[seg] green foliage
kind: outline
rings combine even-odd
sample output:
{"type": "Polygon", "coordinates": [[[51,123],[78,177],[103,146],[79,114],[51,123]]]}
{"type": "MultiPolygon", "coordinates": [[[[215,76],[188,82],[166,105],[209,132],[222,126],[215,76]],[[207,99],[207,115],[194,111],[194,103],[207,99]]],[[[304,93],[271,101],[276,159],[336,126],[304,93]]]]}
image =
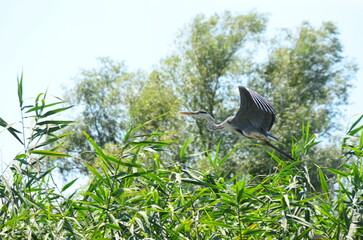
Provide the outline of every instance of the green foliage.
{"type": "MultiPolygon", "coordinates": [[[[1,202],[0,223],[0,235],[2,239],[210,239],[359,239],[363,234],[362,193],[363,185],[363,133],[362,116],[352,126],[343,140],[341,159],[343,163],[339,168],[328,168],[318,167],[319,178],[323,193],[317,194],[312,191],[308,168],[302,165],[303,161],[287,162],[272,153],[270,161],[275,161],[277,165],[275,172],[263,178],[256,178],[250,175],[239,175],[231,179],[224,179],[221,168],[229,159],[230,154],[224,155],[220,152],[221,142],[217,145],[216,150],[208,153],[213,168],[211,172],[198,171],[184,166],[164,167],[160,153],[178,142],[157,140],[163,133],[139,136],[136,134],[144,125],[127,131],[118,149],[118,156],[109,155],[88,133],[83,132],[84,140],[88,142],[97,156],[97,164],[88,164],[86,158],[82,160],[91,173],[90,181],[78,190],[71,187],[79,180],[74,179],[59,189],[52,175],[55,167],[42,171],[37,168],[37,164],[43,164],[47,157],[64,158],[70,155],[54,149],[44,151],[44,147],[61,138],[57,133],[61,128],[53,128],[55,123],[67,125],[68,121],[47,119],[50,111],[53,118],[68,107],[53,108],[59,102],[47,104],[45,94],[39,94],[34,105],[21,108],[24,113],[29,112],[34,120],[33,132],[24,140],[25,151],[17,156],[11,164],[11,177],[2,176],[0,180],[0,196],[1,202]],[[44,129],[42,122],[47,122],[48,128],[44,129]],[[155,165],[144,164],[151,160],[155,165]],[[328,172],[336,177],[329,179],[328,172]],[[52,136],[39,144],[48,135],[52,136]],[[334,184],[327,183],[334,180],[334,184]]],[[[311,151],[318,151],[316,139],[309,131],[309,123],[304,128],[302,139],[295,140],[293,154],[298,159],[311,151]]],[[[188,150],[192,140],[186,140],[179,157],[183,159],[197,157],[188,150]]]]}
{"type": "MultiPolygon", "coordinates": [[[[176,92],[182,104],[181,109],[192,110],[206,110],[220,122],[237,111],[239,98],[236,89],[238,84],[247,85],[260,93],[273,103],[277,111],[277,122],[271,131],[279,140],[279,147],[288,152],[293,146],[293,140],[302,139],[302,123],[310,122],[309,131],[319,136],[330,137],[331,130],[337,130],[339,113],[337,106],[347,103],[348,91],[357,68],[343,54],[338,31],[334,24],[327,22],[316,28],[305,22],[293,31],[284,30],[266,46],[267,50],[265,60],[256,61],[253,56],[264,54],[251,47],[257,44],[266,22],[265,17],[254,13],[243,15],[233,15],[228,12],[221,15],[214,15],[209,18],[198,16],[183,30],[178,38],[178,52],[161,63],[161,72],[174,82],[176,92]]],[[[267,155],[252,143],[247,142],[239,143],[240,139],[228,133],[221,132],[215,133],[207,131],[204,121],[197,121],[196,127],[194,123],[183,127],[187,133],[199,135],[192,147],[198,152],[216,149],[219,137],[223,137],[224,143],[219,149],[223,155],[239,144],[240,148],[231,156],[225,171],[233,174],[249,173],[256,176],[270,174],[277,165],[268,161],[267,155]]],[[[339,160],[335,157],[340,153],[335,144],[319,146],[323,151],[313,157],[307,154],[303,154],[304,160],[311,171],[312,183],[319,189],[318,171],[315,164],[333,168],[339,166],[339,160]]],[[[200,159],[196,161],[198,169],[205,169],[209,162],[207,158],[200,155],[200,159]]]]}
{"type": "Polygon", "coordinates": [[[118,128],[123,129],[127,126],[128,119],[123,119],[127,116],[128,106],[133,93],[137,91],[134,87],[137,83],[134,74],[130,74],[123,62],[116,62],[108,58],[98,58],[100,65],[97,69],[83,70],[77,80],[75,88],[71,88],[67,95],[67,99],[72,103],[76,104],[80,107],[82,122],[88,129],[92,136],[99,138],[102,145],[109,142],[115,143],[121,139],[123,134],[121,131],[114,131],[118,128]]]}
{"type": "Polygon", "coordinates": [[[303,119],[311,121],[311,132],[324,134],[337,127],[337,122],[328,120],[337,116],[338,112],[337,106],[347,103],[347,92],[351,85],[350,81],[354,75],[356,70],[356,66],[350,63],[342,54],[342,48],[339,38],[339,34],[334,24],[329,22],[323,23],[320,28],[315,28],[305,22],[295,31],[286,31],[280,38],[273,41],[270,47],[270,52],[268,60],[259,71],[259,76],[253,79],[251,83],[254,87],[265,95],[270,96],[279,115],[280,121],[275,125],[279,130],[277,134],[280,140],[285,143],[291,141],[291,135],[300,138],[301,134],[298,132],[301,128],[301,123],[303,119]],[[286,124],[290,124],[298,128],[283,128],[286,124]]]}
{"type": "MultiPolygon", "coordinates": [[[[279,140],[281,149],[289,151],[293,138],[302,139],[304,134],[300,130],[304,128],[303,124],[309,121],[309,132],[319,134],[319,136],[331,138],[331,132],[339,128],[339,106],[347,103],[348,91],[351,86],[351,81],[357,69],[355,65],[349,62],[347,58],[343,56],[342,48],[339,38],[339,33],[336,27],[330,22],[323,23],[321,27],[315,28],[306,22],[293,31],[285,30],[279,37],[274,39],[269,46],[268,60],[261,64],[257,72],[250,76],[249,85],[263,95],[268,97],[273,104],[278,114],[278,120],[271,131],[279,140]]],[[[340,151],[332,144],[328,146],[324,146],[318,155],[311,156],[304,153],[304,160],[309,168],[313,168],[312,179],[314,185],[318,186],[317,170],[315,164],[333,168],[339,166],[339,161],[336,157],[340,151]]],[[[267,163],[261,160],[257,165],[253,159],[262,157],[261,152],[253,151],[254,158],[248,156],[242,168],[248,170],[252,174],[268,174],[269,170],[263,167],[267,163]]]]}
{"type": "Polygon", "coordinates": [[[18,80],[18,93],[22,130],[0,118],[0,125],[23,145],[23,150],[14,159],[7,170],[8,177],[3,173],[0,180],[0,238],[7,239],[276,239],[352,239],[362,237],[363,141],[363,115],[352,125],[342,143],[323,147],[317,140],[317,133],[324,134],[338,126],[331,119],[338,115],[335,106],[346,103],[347,91],[356,68],[343,56],[337,30],[332,23],[324,23],[319,29],[304,23],[294,32],[286,31],[283,39],[275,39],[269,47],[267,60],[258,64],[252,57],[266,22],[266,18],[255,13],[236,15],[227,12],[207,18],[199,15],[180,33],[177,52],[165,59],[149,74],[129,71],[124,64],[105,58],[100,59],[100,68],[81,71],[75,86],[67,93],[70,104],[77,104],[78,124],[57,117],[70,109],[59,98],[49,104],[47,93],[39,94],[32,105],[23,101],[23,74],[18,80]],[[222,120],[236,112],[238,95],[232,92],[243,79],[249,79],[249,85],[273,102],[280,116],[273,133],[280,138],[282,145],[298,161],[288,162],[268,150],[263,152],[260,145],[246,142],[239,144],[237,137],[222,133],[220,137],[206,131],[203,123],[187,124],[174,114],[180,109],[196,110],[205,109],[222,120]],[[89,173],[89,183],[81,182],[79,176],[58,188],[54,173],[68,171],[76,168],[89,173]],[[82,184],[81,189],[75,189],[76,184],[82,184]]]}
{"type": "Polygon", "coordinates": [[[56,120],[55,116],[73,106],[61,107],[57,107],[66,102],[56,97],[56,101],[50,104],[46,104],[47,97],[47,93],[42,93],[37,96],[33,104],[24,105],[23,93],[23,74],[21,77],[18,81],[18,97],[21,116],[22,132],[8,125],[1,117],[1,126],[8,130],[23,146],[23,152],[19,153],[1,174],[0,192],[1,200],[1,238],[6,239],[37,238],[43,236],[35,229],[43,228],[44,237],[50,234],[53,230],[57,228],[56,222],[51,223],[49,216],[54,216],[53,220],[58,221],[62,213],[58,211],[57,207],[60,199],[64,197],[56,193],[54,189],[49,185],[52,179],[50,174],[55,167],[41,171],[39,170],[41,165],[45,165],[46,157],[70,157],[67,153],[56,152],[61,145],[60,141],[69,134],[58,135],[57,132],[72,123],[73,121],[56,120]]]}
{"type": "Polygon", "coordinates": [[[157,121],[153,121],[142,128],[145,133],[149,133],[158,129],[167,129],[172,132],[176,131],[177,126],[181,124],[181,120],[176,114],[179,109],[179,99],[172,90],[172,85],[165,80],[163,75],[156,71],[153,71],[150,75],[148,80],[144,84],[142,89],[133,97],[134,99],[133,103],[130,108],[132,112],[131,114],[133,122],[137,126],[156,118],[161,115],[165,117],[157,121]],[[171,113],[166,115],[167,112],[171,113]]]}
{"type": "MultiPolygon", "coordinates": [[[[279,139],[278,147],[287,152],[294,148],[294,142],[302,138],[303,123],[309,122],[309,132],[327,138],[332,131],[338,128],[338,106],[346,104],[349,89],[357,67],[344,56],[337,29],[334,24],[327,22],[318,27],[314,27],[305,22],[293,30],[283,30],[268,43],[261,41],[267,20],[266,16],[253,12],[242,15],[226,12],[208,17],[199,14],[180,31],[175,43],[176,51],[166,57],[150,73],[130,72],[125,65],[107,58],[100,59],[99,68],[82,71],[66,95],[71,102],[80,106],[74,113],[78,115],[79,125],[73,128],[74,132],[64,146],[64,150],[84,159],[91,165],[95,159],[88,143],[84,141],[82,131],[87,131],[93,139],[98,139],[98,145],[115,154],[130,124],[137,126],[146,122],[150,122],[138,131],[141,136],[161,131],[172,133],[159,136],[162,140],[193,138],[190,148],[195,151],[196,158],[180,158],[181,145],[169,145],[168,160],[163,164],[170,166],[176,161],[186,166],[192,166],[198,169],[213,169],[208,152],[217,148],[217,144],[222,137],[224,143],[218,147],[220,155],[226,155],[232,149],[236,148],[224,165],[224,173],[232,175],[247,173],[257,176],[270,174],[277,165],[269,161],[268,156],[255,142],[245,141],[227,132],[214,133],[207,130],[203,121],[195,122],[176,115],[179,110],[206,110],[220,122],[237,112],[239,99],[237,85],[246,85],[260,93],[272,102],[277,111],[277,122],[272,129],[272,134],[279,139]],[[157,121],[149,121],[160,115],[164,116],[157,121]]],[[[317,164],[326,167],[335,168],[340,164],[337,158],[339,151],[336,143],[317,145],[323,150],[313,157],[305,153],[301,156],[311,171],[313,185],[318,188],[319,184],[317,164]]],[[[88,170],[78,158],[69,159],[59,163],[64,174],[77,168],[85,174],[88,170]]]]}
{"type": "MultiPolygon", "coordinates": [[[[220,15],[216,14],[208,18],[202,15],[196,16],[190,24],[179,33],[177,44],[179,51],[161,63],[161,70],[169,79],[173,81],[175,86],[174,90],[183,104],[181,108],[191,110],[204,110],[208,112],[212,115],[224,120],[228,116],[232,115],[233,111],[230,106],[229,101],[238,99],[232,94],[236,88],[239,79],[245,74],[249,72],[252,58],[247,49],[252,47],[265,27],[266,21],[265,17],[256,13],[251,13],[244,15],[234,15],[229,12],[220,15]]],[[[202,136],[196,143],[202,141],[204,146],[208,149],[215,147],[214,134],[207,131],[203,122],[197,122],[197,132],[202,136]]]]}
{"type": "MultiPolygon", "coordinates": [[[[87,70],[82,70],[79,75],[75,79],[75,85],[69,87],[65,97],[69,102],[77,106],[72,113],[77,113],[77,124],[73,124],[70,131],[76,132],[68,137],[68,142],[62,146],[63,150],[69,152],[78,157],[82,156],[91,164],[94,160],[94,155],[90,153],[91,149],[89,144],[84,141],[84,137],[81,131],[87,131],[92,138],[97,138],[101,147],[105,147],[106,144],[115,144],[122,141],[130,120],[131,111],[130,107],[135,101],[141,86],[140,85],[143,75],[141,72],[130,73],[124,63],[114,61],[109,58],[98,58],[99,67],[87,70]]],[[[70,158],[65,161],[55,162],[61,166],[61,171],[65,174],[75,169],[84,173],[88,170],[78,158],[70,158]]]]}

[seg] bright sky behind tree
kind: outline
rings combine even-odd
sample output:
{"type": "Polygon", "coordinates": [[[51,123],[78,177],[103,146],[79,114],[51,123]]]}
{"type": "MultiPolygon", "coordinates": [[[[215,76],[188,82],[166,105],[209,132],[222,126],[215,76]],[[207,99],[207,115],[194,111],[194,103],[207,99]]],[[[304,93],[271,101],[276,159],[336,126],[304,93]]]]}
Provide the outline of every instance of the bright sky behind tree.
{"type": "MultiPolygon", "coordinates": [[[[0,116],[10,123],[18,122],[20,118],[17,95],[16,78],[24,71],[24,95],[27,100],[48,89],[49,93],[61,97],[63,93],[62,86],[69,84],[82,67],[84,69],[96,67],[96,57],[109,56],[115,60],[125,60],[126,65],[132,70],[140,69],[149,70],[171,51],[179,29],[186,25],[198,14],[202,13],[207,16],[228,10],[234,13],[246,13],[253,10],[259,13],[266,13],[268,17],[267,34],[272,37],[281,28],[293,29],[306,20],[316,27],[324,21],[333,21],[337,26],[341,34],[340,38],[344,48],[344,54],[354,60],[363,69],[363,32],[361,26],[363,22],[363,0],[295,0],[222,0],[138,0],[132,1],[112,0],[100,1],[68,0],[58,1],[54,0],[14,1],[0,0],[0,99],[1,105],[0,116]]],[[[343,125],[347,128],[363,111],[363,70],[359,70],[350,99],[352,103],[346,110],[343,125]]],[[[8,132],[0,132],[0,171],[5,167],[3,162],[8,162],[21,150],[21,146],[8,132]]]]}

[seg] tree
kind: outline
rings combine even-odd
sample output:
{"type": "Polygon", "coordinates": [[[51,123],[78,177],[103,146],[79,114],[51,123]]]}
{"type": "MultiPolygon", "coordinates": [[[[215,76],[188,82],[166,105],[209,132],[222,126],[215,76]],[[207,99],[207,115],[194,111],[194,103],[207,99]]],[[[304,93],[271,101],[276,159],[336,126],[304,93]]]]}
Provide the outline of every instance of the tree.
{"type": "MultiPolygon", "coordinates": [[[[338,128],[337,123],[334,119],[340,110],[335,106],[346,104],[350,82],[356,72],[356,66],[344,57],[337,29],[331,22],[324,23],[318,29],[305,22],[295,31],[282,31],[267,47],[267,60],[258,63],[251,58],[247,60],[244,50],[253,43],[258,43],[258,33],[263,30],[265,19],[255,14],[232,17],[228,12],[221,16],[215,15],[206,20],[203,16],[196,17],[188,28],[182,32],[179,38],[179,52],[171,57],[164,67],[172,75],[169,79],[180,80],[175,83],[177,93],[184,108],[190,110],[205,110],[217,117],[217,121],[222,121],[228,116],[233,115],[238,108],[238,93],[233,94],[232,88],[237,89],[237,85],[242,83],[242,79],[248,78],[247,85],[260,93],[273,103],[278,113],[278,121],[272,130],[274,134],[280,139],[280,146],[288,152],[291,148],[292,140],[301,138],[302,124],[310,123],[310,131],[325,136],[333,129],[338,128]],[[234,28],[244,26],[249,28],[234,28]],[[252,40],[248,46],[248,40],[252,40]]],[[[259,146],[255,147],[255,142],[238,139],[234,136],[230,135],[223,139],[221,150],[224,154],[238,144],[243,143],[239,150],[229,159],[229,163],[226,167],[227,172],[233,167],[232,172],[248,172],[254,175],[265,175],[271,173],[276,165],[259,146]]],[[[197,122],[197,127],[191,124],[188,132],[196,131],[201,138],[201,142],[196,142],[196,146],[205,146],[204,149],[215,149],[220,137],[229,134],[219,132],[215,134],[207,131],[203,122],[197,122]]],[[[335,167],[338,163],[334,157],[337,150],[325,145],[313,158],[305,157],[306,162],[312,162],[308,166],[313,166],[313,162],[324,162],[323,166],[335,167]]],[[[206,162],[202,160],[199,168],[206,169],[206,162]]],[[[203,149],[194,146],[198,151],[203,149]]]]}
{"type": "MultiPolygon", "coordinates": [[[[109,58],[106,57],[98,59],[99,67],[88,70],[82,70],[79,75],[75,78],[75,84],[66,90],[65,99],[78,107],[72,112],[77,114],[77,124],[66,130],[74,132],[63,145],[64,150],[76,156],[80,154],[91,163],[94,161],[94,154],[91,153],[91,148],[84,138],[82,131],[87,132],[93,139],[97,139],[97,143],[103,148],[108,143],[115,144],[121,142],[130,122],[130,108],[134,100],[133,96],[137,95],[143,81],[143,74],[140,72],[130,73],[123,62],[116,62],[109,58]]],[[[84,173],[88,170],[77,158],[73,158],[66,161],[59,162],[60,166],[60,170],[64,173],[77,169],[84,173]]]]}
{"type": "MultiPolygon", "coordinates": [[[[138,130],[136,135],[151,136],[145,139],[149,141],[173,141],[173,139],[180,139],[180,134],[179,134],[181,126],[185,125],[179,116],[178,112],[180,108],[180,101],[178,97],[172,89],[172,82],[167,79],[165,75],[155,69],[148,77],[143,86],[134,98],[135,100],[130,108],[133,126],[137,127],[142,126],[138,130]]],[[[176,144],[168,145],[168,151],[164,151],[159,153],[163,157],[164,161],[163,162],[164,166],[174,166],[176,162],[180,162],[179,154],[180,146],[176,144]]],[[[149,162],[144,162],[144,165],[153,164],[153,161],[149,162]]]]}
{"type": "Polygon", "coordinates": [[[141,89],[134,97],[136,99],[130,107],[131,114],[133,121],[132,121],[135,126],[141,125],[160,116],[165,115],[164,117],[156,121],[152,121],[140,130],[147,134],[159,129],[166,129],[169,131],[176,131],[177,126],[181,123],[179,116],[177,114],[179,107],[179,100],[176,94],[172,90],[171,83],[159,72],[155,70],[151,73],[141,89]]]}
{"type": "MultiPolygon", "coordinates": [[[[178,132],[178,136],[174,135],[172,137],[185,139],[200,135],[191,145],[196,153],[215,149],[220,138],[224,138],[220,150],[221,154],[225,154],[240,143],[240,147],[225,163],[225,174],[232,173],[248,172],[254,175],[267,174],[274,170],[275,163],[256,143],[225,132],[212,133],[207,131],[202,121],[196,124],[185,124],[182,118],[176,115],[177,110],[205,110],[221,121],[237,112],[239,104],[237,85],[247,85],[260,93],[273,103],[278,113],[278,120],[271,132],[280,139],[280,147],[289,151],[293,139],[301,137],[302,123],[310,122],[310,132],[325,134],[338,126],[332,119],[337,116],[338,110],[332,105],[342,105],[346,103],[350,82],[356,70],[356,66],[344,58],[338,32],[333,23],[323,23],[320,28],[315,28],[305,22],[294,31],[283,31],[267,45],[266,59],[259,62],[252,57],[265,54],[258,51],[261,35],[265,28],[266,18],[256,13],[251,13],[244,15],[233,15],[229,12],[220,15],[216,14],[208,18],[202,15],[197,16],[192,22],[181,31],[177,39],[177,51],[161,61],[151,74],[129,73],[123,64],[117,64],[109,59],[103,60],[100,68],[82,72],[80,79],[67,95],[83,106],[79,111],[83,125],[102,148],[109,144],[112,150],[122,138],[123,131],[130,120],[138,125],[148,122],[140,131],[141,135],[156,132],[178,132]],[[172,112],[155,121],[149,121],[169,111],[172,112]],[[93,96],[85,96],[91,92],[93,96]]],[[[333,157],[326,159],[335,150],[326,145],[311,161],[325,161],[327,167],[335,164],[333,157]]],[[[204,155],[200,155],[200,160],[196,165],[204,170],[208,167],[204,155]]],[[[76,136],[72,144],[79,146],[84,143],[76,136]]],[[[170,151],[172,156],[176,156],[180,145],[170,151]]],[[[187,164],[186,160],[173,157],[170,162],[177,160],[187,164]]],[[[195,166],[195,162],[188,165],[195,166]]],[[[309,155],[304,160],[309,160],[309,155]]]]}
{"type": "MultiPolygon", "coordinates": [[[[337,107],[347,103],[348,91],[351,86],[351,81],[357,69],[343,54],[342,46],[339,40],[339,33],[335,25],[330,22],[323,23],[321,27],[315,28],[305,22],[294,31],[286,30],[273,40],[270,46],[267,62],[261,64],[256,72],[249,81],[250,86],[269,98],[273,102],[278,114],[278,120],[273,129],[274,133],[279,139],[283,148],[288,152],[291,148],[292,138],[301,139],[302,124],[310,122],[310,131],[326,137],[331,136],[331,131],[339,127],[337,119],[340,109],[337,107]]],[[[323,153],[323,158],[318,158],[315,152],[313,162],[319,163],[323,166],[330,166],[339,164],[333,156],[337,156],[336,150],[325,146],[325,150],[320,149],[323,153]]],[[[258,164],[252,158],[246,159],[245,168],[249,168],[252,173],[266,174],[266,164],[263,160],[258,164]]]]}
{"type": "MultiPolygon", "coordinates": [[[[202,15],[197,16],[179,35],[177,44],[180,51],[162,62],[162,70],[170,79],[174,81],[175,91],[178,95],[183,108],[190,110],[205,110],[221,119],[223,119],[232,114],[233,110],[228,102],[235,99],[232,93],[237,88],[236,85],[241,84],[240,79],[250,70],[251,60],[251,56],[246,48],[252,46],[257,41],[260,34],[265,28],[266,18],[256,13],[252,13],[244,15],[232,15],[229,11],[221,15],[216,14],[208,18],[202,15]]],[[[197,122],[197,130],[201,137],[201,142],[208,150],[216,146],[216,142],[214,133],[208,132],[205,127],[203,122],[197,122]]],[[[197,145],[201,146],[200,141],[197,145]]]]}

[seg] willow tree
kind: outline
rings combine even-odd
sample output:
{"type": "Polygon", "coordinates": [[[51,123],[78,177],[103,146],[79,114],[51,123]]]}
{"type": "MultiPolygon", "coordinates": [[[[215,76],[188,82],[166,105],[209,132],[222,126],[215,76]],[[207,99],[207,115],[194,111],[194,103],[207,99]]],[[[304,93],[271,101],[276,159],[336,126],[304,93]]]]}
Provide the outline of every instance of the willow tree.
{"type": "MultiPolygon", "coordinates": [[[[249,85],[264,95],[268,96],[273,103],[278,113],[278,120],[273,129],[274,133],[280,140],[280,146],[290,152],[292,140],[302,138],[302,124],[310,123],[310,132],[315,133],[326,139],[333,137],[331,133],[336,131],[339,127],[339,114],[341,110],[340,106],[347,104],[348,95],[357,67],[344,55],[342,45],[339,39],[339,33],[335,25],[330,22],[325,22],[319,27],[314,27],[305,22],[294,30],[285,30],[280,32],[278,37],[274,38],[269,45],[267,60],[261,64],[250,78],[249,85]]],[[[324,148],[313,152],[313,155],[308,156],[303,160],[311,166],[317,164],[328,167],[336,167],[339,163],[337,149],[327,143],[324,148]]],[[[266,161],[262,154],[255,151],[255,158],[245,158],[244,168],[255,174],[265,174],[272,169],[266,169],[266,161]]]]}
{"type": "MultiPolygon", "coordinates": [[[[69,152],[76,156],[82,155],[83,159],[87,160],[89,164],[92,164],[96,155],[92,154],[92,149],[85,139],[82,131],[87,132],[92,138],[96,140],[100,147],[104,147],[108,144],[116,144],[121,142],[130,124],[130,107],[133,102],[133,96],[137,94],[142,83],[144,77],[142,73],[129,71],[124,62],[115,61],[108,57],[103,57],[98,59],[98,65],[94,68],[81,70],[78,75],[74,78],[74,84],[66,87],[65,99],[77,107],[73,110],[71,118],[77,121],[75,125],[65,130],[74,133],[69,136],[63,145],[63,151],[69,152]]],[[[62,172],[66,174],[73,170],[77,169],[86,174],[87,170],[83,162],[80,162],[78,158],[69,158],[68,161],[63,160],[58,163],[62,172]]]]}
{"type": "MultiPolygon", "coordinates": [[[[258,41],[261,34],[265,28],[266,18],[256,13],[252,13],[244,15],[234,15],[229,12],[220,15],[216,14],[208,18],[203,15],[199,15],[192,20],[191,23],[181,30],[177,40],[177,52],[165,60],[161,64],[161,70],[173,84],[173,90],[177,95],[180,100],[181,109],[188,110],[204,110],[221,120],[234,112],[229,101],[234,101],[239,98],[232,93],[237,92],[237,85],[242,83],[241,79],[251,70],[252,61],[250,49],[254,47],[258,41]]],[[[198,121],[196,130],[192,127],[186,131],[192,133],[196,131],[200,137],[200,144],[196,144],[196,148],[203,148],[210,149],[216,146],[217,141],[214,134],[206,130],[203,123],[198,121]]]]}
{"type": "MultiPolygon", "coordinates": [[[[166,73],[170,73],[170,79],[174,81],[174,86],[184,110],[204,110],[216,117],[217,121],[221,121],[238,111],[238,99],[237,84],[247,85],[260,93],[269,100],[273,102],[278,114],[278,120],[272,130],[274,134],[280,139],[280,147],[290,152],[292,140],[301,138],[302,124],[310,123],[310,132],[325,136],[338,126],[338,121],[334,121],[339,111],[338,107],[347,103],[348,92],[357,67],[350,63],[348,58],[344,57],[338,31],[334,24],[327,22],[317,29],[306,22],[293,31],[283,30],[272,41],[263,47],[268,51],[258,51],[253,47],[259,44],[259,37],[265,26],[266,19],[258,14],[238,15],[233,16],[228,12],[222,15],[214,15],[209,18],[198,16],[183,30],[178,38],[178,52],[166,61],[163,67],[166,73]],[[252,55],[265,56],[262,61],[256,61],[252,55]]],[[[239,139],[229,134],[223,141],[221,151],[225,153],[238,144],[243,143],[235,154],[231,156],[226,167],[226,171],[239,172],[248,172],[255,175],[266,174],[274,170],[274,161],[270,159],[261,146],[256,146],[256,142],[245,139],[239,139]]],[[[207,150],[214,149],[220,138],[228,133],[219,132],[215,134],[207,131],[203,122],[198,121],[196,127],[192,123],[187,131],[201,137],[199,142],[195,143],[195,148],[207,150]]],[[[319,149],[310,161],[332,167],[338,163],[333,156],[336,152],[335,148],[326,145],[325,149],[319,149]]],[[[205,170],[205,163],[200,165],[205,170]]]]}
{"type": "MultiPolygon", "coordinates": [[[[180,110],[205,110],[220,121],[235,113],[239,107],[238,84],[246,85],[254,89],[274,104],[278,114],[278,120],[271,132],[280,139],[280,147],[290,151],[292,139],[301,137],[301,123],[310,121],[312,133],[326,134],[337,127],[336,117],[338,113],[337,106],[346,104],[348,93],[356,68],[344,56],[337,29],[332,23],[324,23],[318,29],[306,23],[291,31],[282,31],[268,45],[261,41],[267,20],[264,16],[253,12],[245,15],[226,13],[206,17],[200,14],[181,30],[176,40],[176,50],[160,62],[150,74],[142,74],[129,72],[124,64],[105,59],[101,61],[99,68],[83,71],[77,79],[76,84],[66,93],[72,102],[82,105],[77,112],[83,128],[87,129],[101,147],[121,141],[126,125],[132,122],[137,125],[150,122],[141,129],[142,134],[157,132],[177,132],[179,136],[172,135],[171,138],[180,138],[185,139],[197,136],[192,146],[195,152],[215,149],[220,138],[224,138],[220,151],[223,155],[237,145],[242,143],[238,150],[225,163],[225,172],[239,173],[243,171],[256,175],[269,173],[274,167],[274,163],[260,146],[256,146],[255,142],[223,132],[213,133],[206,129],[203,122],[186,121],[175,113],[180,110]],[[156,121],[149,121],[167,112],[171,112],[156,121]],[[259,46],[263,46],[267,51],[259,51],[259,46]],[[259,61],[253,56],[258,56],[259,61]]],[[[311,160],[318,162],[330,158],[323,163],[330,166],[336,162],[331,156],[334,148],[327,146],[325,150],[317,151],[311,160]]],[[[75,135],[74,139],[69,143],[71,147],[84,151],[83,141],[75,135]]],[[[171,151],[169,162],[187,160],[177,158],[180,146],[176,145],[171,151]]],[[[207,166],[202,155],[200,161],[194,164],[205,170],[207,166]]]]}

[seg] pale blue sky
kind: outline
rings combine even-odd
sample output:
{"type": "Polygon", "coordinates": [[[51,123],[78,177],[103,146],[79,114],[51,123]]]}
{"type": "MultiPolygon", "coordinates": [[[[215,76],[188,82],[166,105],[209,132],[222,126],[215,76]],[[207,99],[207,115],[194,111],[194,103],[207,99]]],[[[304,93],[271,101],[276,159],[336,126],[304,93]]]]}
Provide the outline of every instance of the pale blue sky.
{"type": "MultiPolygon", "coordinates": [[[[202,13],[209,15],[227,10],[238,13],[245,13],[252,10],[268,14],[269,21],[266,33],[273,35],[280,28],[292,28],[297,26],[305,19],[317,27],[323,21],[333,21],[338,26],[346,55],[354,59],[361,69],[363,67],[363,34],[362,30],[363,18],[363,0],[306,0],[302,1],[286,0],[222,0],[178,0],[90,1],[51,0],[17,1],[0,0],[0,103],[0,116],[10,123],[19,121],[20,117],[16,92],[16,76],[24,70],[24,89],[26,98],[32,98],[49,87],[48,92],[62,97],[62,85],[69,84],[80,68],[90,68],[95,66],[97,57],[109,56],[116,60],[125,60],[130,69],[139,69],[149,70],[171,51],[177,32],[197,14],[202,13]]],[[[361,70],[357,75],[356,85],[351,94],[352,105],[348,107],[345,116],[346,123],[352,122],[357,115],[363,113],[363,75],[361,70]]],[[[21,146],[6,132],[1,132],[0,137],[0,158],[7,162],[21,150],[21,146]]]]}

